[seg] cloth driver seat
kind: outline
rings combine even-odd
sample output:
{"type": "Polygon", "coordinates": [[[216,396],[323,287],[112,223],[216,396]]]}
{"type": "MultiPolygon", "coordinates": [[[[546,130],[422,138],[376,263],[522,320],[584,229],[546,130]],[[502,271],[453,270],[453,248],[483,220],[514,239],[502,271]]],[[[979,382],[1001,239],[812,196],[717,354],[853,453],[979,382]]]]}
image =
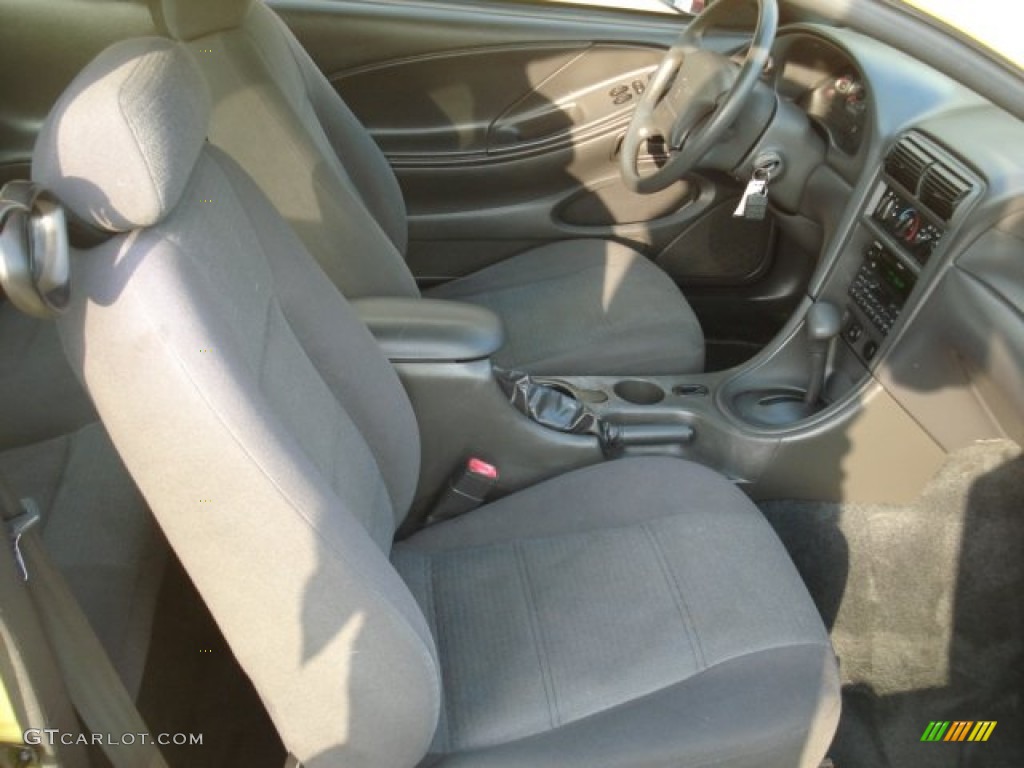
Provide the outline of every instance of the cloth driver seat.
{"type": "MultiPolygon", "coordinates": [[[[214,99],[209,139],[237,160],[289,222],[335,284],[350,299],[374,296],[416,297],[421,294],[403,257],[408,243],[406,209],[398,183],[384,155],[280,18],[260,0],[151,0],[156,22],[169,36],[185,42],[203,72],[214,99]]],[[[494,358],[499,366],[540,374],[679,374],[704,370],[704,336],[694,312],[668,275],[639,252],[610,240],[580,239],[539,246],[425,293],[429,298],[455,298],[491,308],[503,318],[507,342],[494,358]]]]}

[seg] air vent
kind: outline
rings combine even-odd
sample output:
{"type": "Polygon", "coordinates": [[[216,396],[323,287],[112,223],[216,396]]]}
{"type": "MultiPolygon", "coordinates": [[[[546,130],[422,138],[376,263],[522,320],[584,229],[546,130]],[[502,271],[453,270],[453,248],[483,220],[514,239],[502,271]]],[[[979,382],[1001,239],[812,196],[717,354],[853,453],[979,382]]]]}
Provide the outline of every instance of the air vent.
{"type": "Polygon", "coordinates": [[[925,171],[935,160],[930,153],[926,150],[912,137],[908,136],[899,141],[895,147],[890,151],[885,161],[885,171],[892,178],[901,184],[910,192],[916,194],[918,190],[918,186],[925,171]]]}
{"type": "Polygon", "coordinates": [[[962,178],[943,165],[935,164],[927,172],[922,184],[920,196],[921,202],[944,220],[948,222],[953,216],[959,203],[969,194],[973,187],[971,183],[962,178]]]}

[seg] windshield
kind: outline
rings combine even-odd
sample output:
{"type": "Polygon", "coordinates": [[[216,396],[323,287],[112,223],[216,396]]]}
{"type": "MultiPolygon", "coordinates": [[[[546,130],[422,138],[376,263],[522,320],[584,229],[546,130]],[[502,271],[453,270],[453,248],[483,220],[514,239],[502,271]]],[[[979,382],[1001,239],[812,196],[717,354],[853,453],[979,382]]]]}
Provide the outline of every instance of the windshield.
{"type": "MultiPolygon", "coordinates": [[[[931,16],[960,31],[1019,67],[1024,69],[1024,35],[1020,32],[1017,20],[1019,0],[889,0],[891,2],[909,5],[931,16]]],[[[707,4],[707,0],[557,0],[574,4],[605,6],[662,13],[673,13],[673,8],[684,13],[697,13],[707,4]]]]}
{"type": "Polygon", "coordinates": [[[1020,67],[1024,67],[1024,41],[1017,22],[1019,4],[1010,0],[902,0],[905,2],[959,30],[1020,67]]]}

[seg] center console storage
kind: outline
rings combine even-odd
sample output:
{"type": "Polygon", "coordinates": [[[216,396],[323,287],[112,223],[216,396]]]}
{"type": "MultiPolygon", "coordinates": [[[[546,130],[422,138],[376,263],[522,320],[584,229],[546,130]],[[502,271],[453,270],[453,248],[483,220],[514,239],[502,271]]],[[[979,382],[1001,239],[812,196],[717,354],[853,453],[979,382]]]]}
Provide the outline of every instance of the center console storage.
{"type": "Polygon", "coordinates": [[[504,344],[504,329],[499,317],[489,309],[462,302],[415,298],[363,298],[351,302],[361,319],[368,327],[389,360],[393,362],[435,362],[479,360],[489,358],[504,344]]]}
{"type": "Polygon", "coordinates": [[[626,455],[656,454],[691,458],[727,472],[740,482],[758,475],[774,451],[775,437],[744,435],[723,416],[713,393],[725,374],[641,377],[534,377],[494,369],[490,358],[504,341],[500,320],[488,310],[464,303],[415,299],[366,299],[352,302],[397,370],[415,410],[422,441],[422,465],[417,495],[403,533],[416,529],[430,512],[454,470],[473,456],[496,466],[499,474],[495,495],[525,487],[575,468],[626,455]]]}

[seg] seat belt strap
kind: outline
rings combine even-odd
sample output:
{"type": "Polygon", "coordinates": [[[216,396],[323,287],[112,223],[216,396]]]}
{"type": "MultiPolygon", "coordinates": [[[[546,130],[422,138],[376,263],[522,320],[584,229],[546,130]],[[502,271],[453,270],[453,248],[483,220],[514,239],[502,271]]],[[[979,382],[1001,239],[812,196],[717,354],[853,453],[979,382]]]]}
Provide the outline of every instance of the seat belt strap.
{"type": "Polygon", "coordinates": [[[70,698],[83,724],[91,733],[102,735],[99,746],[114,768],[168,768],[152,738],[125,745],[117,736],[128,734],[149,734],[149,730],[65,581],[43,547],[33,518],[38,519],[38,511],[33,501],[22,501],[20,512],[15,504],[1,503],[12,540],[16,541],[15,554],[38,617],[55,656],[70,698]]]}
{"type": "MultiPolygon", "coordinates": [[[[45,756],[40,746],[27,743],[25,724],[31,722],[45,722],[42,703],[36,696],[36,689],[27,685],[26,660],[18,652],[12,630],[15,625],[22,631],[22,620],[25,615],[10,597],[6,584],[0,584],[0,603],[3,607],[3,615],[0,621],[0,767],[5,768],[34,768],[42,763],[45,756]]],[[[7,564],[7,551],[0,545],[0,568],[7,564]]],[[[11,582],[12,578],[8,575],[2,581],[11,582]]]]}
{"type": "MultiPolygon", "coordinates": [[[[60,765],[64,768],[89,768],[88,754],[83,746],[42,743],[32,743],[25,728],[51,728],[72,733],[80,728],[69,693],[60,675],[56,660],[13,556],[12,549],[5,546],[4,537],[0,532],[0,688],[6,703],[0,701],[1,717],[4,721],[0,739],[0,766],[60,765]]],[[[3,488],[0,484],[0,519],[7,518],[3,488]]]]}

